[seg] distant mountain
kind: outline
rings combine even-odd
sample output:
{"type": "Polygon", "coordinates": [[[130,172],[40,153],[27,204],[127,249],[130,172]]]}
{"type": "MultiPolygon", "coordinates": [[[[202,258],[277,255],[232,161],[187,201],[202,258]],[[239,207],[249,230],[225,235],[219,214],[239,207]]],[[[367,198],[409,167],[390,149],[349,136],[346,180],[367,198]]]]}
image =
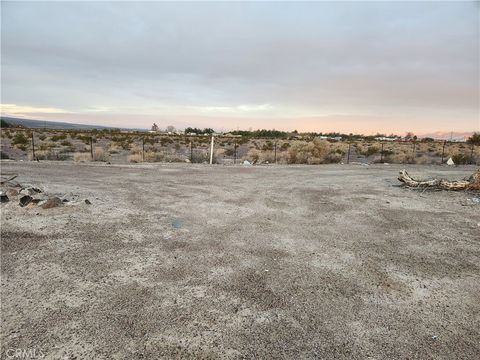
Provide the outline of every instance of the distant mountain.
{"type": "MultiPolygon", "coordinates": [[[[16,126],[22,126],[28,128],[38,129],[42,128],[53,129],[74,130],[109,129],[113,129],[116,127],[112,127],[97,125],[92,125],[80,124],[64,122],[59,122],[39,120],[9,117],[1,116],[2,124],[4,121],[11,125],[16,126]]],[[[129,129],[119,128],[125,130],[134,130],[145,131],[145,129],[129,129]]]]}
{"type": "Polygon", "coordinates": [[[458,141],[459,140],[465,140],[472,136],[474,132],[444,132],[439,131],[430,133],[424,134],[422,134],[421,137],[430,137],[435,139],[448,140],[458,141]]]}

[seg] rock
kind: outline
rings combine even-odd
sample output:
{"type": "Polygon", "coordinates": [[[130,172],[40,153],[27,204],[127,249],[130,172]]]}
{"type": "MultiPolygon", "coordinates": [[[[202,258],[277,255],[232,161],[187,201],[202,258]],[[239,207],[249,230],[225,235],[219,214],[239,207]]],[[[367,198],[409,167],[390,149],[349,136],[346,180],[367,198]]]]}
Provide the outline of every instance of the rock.
{"type": "Polygon", "coordinates": [[[191,163],[190,159],[185,159],[186,164],[187,163],[191,163]]]}
{"type": "Polygon", "coordinates": [[[244,160],[243,165],[246,166],[251,166],[251,164],[248,160],[244,160]]]}
{"type": "Polygon", "coordinates": [[[25,187],[27,188],[23,188],[20,192],[20,194],[25,195],[32,195],[37,194],[43,192],[39,189],[34,187],[25,187]]]}
{"type": "Polygon", "coordinates": [[[25,196],[31,195],[33,194],[32,190],[31,192],[29,188],[25,188],[21,190],[20,193],[22,195],[27,195],[25,196]]]}
{"type": "Polygon", "coordinates": [[[60,206],[61,204],[62,206],[62,201],[60,198],[56,197],[52,197],[48,199],[42,206],[43,209],[48,209],[60,206]]]}
{"type": "Polygon", "coordinates": [[[10,197],[14,197],[18,196],[19,193],[18,190],[11,188],[13,189],[8,189],[6,193],[6,195],[10,197]]]}
{"type": "Polygon", "coordinates": [[[447,160],[446,164],[450,166],[455,165],[455,164],[451,157],[447,160]]]}
{"type": "Polygon", "coordinates": [[[9,202],[9,199],[7,195],[2,193],[1,195],[0,193],[0,202],[3,203],[9,202]]]}
{"type": "Polygon", "coordinates": [[[85,199],[85,204],[90,205],[91,205],[91,202],[87,199],[85,199]]]}
{"type": "Polygon", "coordinates": [[[19,203],[20,206],[23,207],[29,204],[33,199],[32,197],[28,195],[25,195],[20,198],[19,203]]]}

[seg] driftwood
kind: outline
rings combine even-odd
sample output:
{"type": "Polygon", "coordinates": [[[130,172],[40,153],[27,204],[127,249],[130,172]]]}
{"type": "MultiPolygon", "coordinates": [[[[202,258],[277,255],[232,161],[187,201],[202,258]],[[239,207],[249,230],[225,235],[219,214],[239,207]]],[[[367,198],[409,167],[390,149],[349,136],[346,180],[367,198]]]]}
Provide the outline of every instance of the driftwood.
{"type": "Polygon", "coordinates": [[[463,180],[451,181],[444,179],[422,180],[415,180],[409,175],[404,168],[400,173],[398,180],[403,183],[407,186],[417,188],[447,190],[459,191],[461,190],[480,191],[480,169],[479,169],[467,179],[463,180]]]}

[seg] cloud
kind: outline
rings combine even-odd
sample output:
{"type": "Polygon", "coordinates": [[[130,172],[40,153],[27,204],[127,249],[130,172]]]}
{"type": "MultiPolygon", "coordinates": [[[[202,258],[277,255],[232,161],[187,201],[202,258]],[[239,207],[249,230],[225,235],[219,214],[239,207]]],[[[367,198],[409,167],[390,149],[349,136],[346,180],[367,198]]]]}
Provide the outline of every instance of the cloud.
{"type": "Polygon", "coordinates": [[[9,115],[16,116],[23,115],[25,116],[29,114],[67,114],[72,113],[66,110],[57,108],[49,107],[20,106],[15,104],[0,104],[0,112],[4,115],[9,115]]]}
{"type": "MultiPolygon", "coordinates": [[[[367,120],[380,115],[388,128],[400,118],[409,119],[420,127],[441,128],[453,126],[465,129],[479,128],[480,63],[478,6],[469,2],[366,2],[284,2],[277,4],[261,2],[226,3],[120,2],[4,2],[2,6],[1,22],[2,102],[13,104],[35,104],[50,108],[68,109],[75,114],[108,115],[149,115],[173,119],[188,115],[207,116],[227,115],[245,119],[243,124],[231,119],[230,127],[245,126],[255,119],[260,127],[264,127],[262,118],[334,114],[350,114],[374,128],[379,123],[367,120]]],[[[339,128],[346,121],[338,118],[339,128]]],[[[322,123],[318,121],[318,131],[322,130],[322,123]]]]}

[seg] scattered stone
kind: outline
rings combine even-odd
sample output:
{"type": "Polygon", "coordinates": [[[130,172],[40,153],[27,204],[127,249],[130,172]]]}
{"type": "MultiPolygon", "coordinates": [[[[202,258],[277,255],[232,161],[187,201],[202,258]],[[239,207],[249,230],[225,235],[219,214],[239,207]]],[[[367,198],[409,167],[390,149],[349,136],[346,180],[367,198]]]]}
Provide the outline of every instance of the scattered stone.
{"type": "Polygon", "coordinates": [[[62,201],[60,198],[56,197],[52,197],[48,199],[42,206],[43,209],[48,209],[60,206],[61,204],[62,206],[62,201]]]}
{"type": "Polygon", "coordinates": [[[36,203],[32,202],[29,203],[29,204],[24,207],[27,209],[31,209],[35,207],[36,207],[36,203]]]}
{"type": "Polygon", "coordinates": [[[88,205],[89,205],[93,204],[87,199],[85,199],[85,203],[88,205]]]}
{"type": "Polygon", "coordinates": [[[23,207],[29,204],[33,199],[32,197],[28,195],[25,195],[21,197],[19,201],[20,206],[23,207]]]}
{"type": "Polygon", "coordinates": [[[244,160],[243,165],[246,166],[250,166],[251,164],[248,160],[244,160]]]}
{"type": "Polygon", "coordinates": [[[447,160],[446,164],[450,166],[456,165],[455,164],[451,157],[447,160]]]}
{"type": "Polygon", "coordinates": [[[20,193],[22,195],[32,195],[33,193],[34,192],[29,189],[31,188],[25,188],[21,190],[20,193]]]}
{"type": "Polygon", "coordinates": [[[190,159],[185,159],[186,164],[187,163],[191,163],[190,159]]]}
{"type": "Polygon", "coordinates": [[[18,196],[19,193],[18,190],[11,188],[7,190],[6,195],[10,197],[14,197],[18,196]]]}
{"type": "Polygon", "coordinates": [[[3,203],[9,202],[9,199],[7,195],[3,193],[1,194],[0,195],[0,202],[3,203]]]}

